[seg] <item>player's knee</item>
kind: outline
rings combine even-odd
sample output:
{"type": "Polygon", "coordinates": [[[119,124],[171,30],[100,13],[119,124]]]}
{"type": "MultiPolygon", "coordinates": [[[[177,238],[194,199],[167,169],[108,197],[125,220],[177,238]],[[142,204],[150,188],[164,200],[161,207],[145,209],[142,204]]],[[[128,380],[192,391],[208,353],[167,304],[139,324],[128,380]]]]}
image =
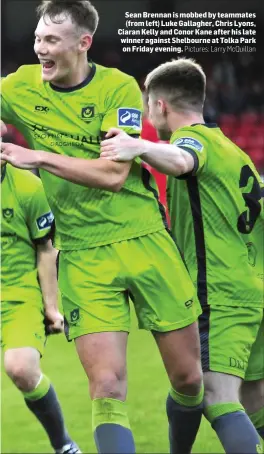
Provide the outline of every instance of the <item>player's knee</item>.
{"type": "Polygon", "coordinates": [[[40,372],[37,368],[32,368],[32,365],[22,358],[5,358],[5,369],[7,374],[20,391],[28,392],[34,389],[40,376],[40,372]]]}
{"type": "Polygon", "coordinates": [[[204,394],[204,401],[205,407],[216,404],[221,403],[239,402],[239,392],[241,381],[239,377],[228,375],[229,374],[210,372],[204,373],[204,385],[205,389],[204,394]]]}
{"type": "Polygon", "coordinates": [[[104,371],[95,375],[92,379],[90,377],[90,393],[92,399],[97,398],[111,398],[119,400],[125,400],[126,396],[126,376],[125,372],[104,371]]]}
{"type": "Polygon", "coordinates": [[[200,392],[202,385],[203,379],[202,372],[200,367],[196,367],[198,368],[195,370],[187,370],[184,374],[184,372],[176,374],[171,378],[171,383],[173,388],[177,391],[182,394],[191,395],[195,396],[196,395],[200,392]]]}

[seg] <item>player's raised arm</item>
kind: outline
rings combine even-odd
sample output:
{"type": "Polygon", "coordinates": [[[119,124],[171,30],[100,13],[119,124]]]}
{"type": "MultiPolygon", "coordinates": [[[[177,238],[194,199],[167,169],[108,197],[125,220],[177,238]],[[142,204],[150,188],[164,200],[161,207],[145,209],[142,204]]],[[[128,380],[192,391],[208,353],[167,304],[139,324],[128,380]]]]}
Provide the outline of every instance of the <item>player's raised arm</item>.
{"type": "Polygon", "coordinates": [[[195,158],[189,151],[182,149],[174,145],[150,142],[146,140],[134,139],[130,137],[122,131],[112,128],[109,132],[105,140],[101,143],[101,157],[109,160],[118,161],[129,161],[134,159],[135,157],[140,156],[143,160],[162,173],[169,175],[179,176],[183,174],[191,173],[194,169],[195,165],[195,158]]]}
{"type": "Polygon", "coordinates": [[[57,176],[77,184],[90,187],[103,189],[115,192],[120,190],[129,172],[131,163],[118,163],[107,161],[103,159],[88,160],[84,159],[58,155],[48,152],[37,150],[31,150],[9,143],[1,144],[2,153],[1,158],[15,167],[27,169],[41,168],[57,176]]]}
{"type": "MultiPolygon", "coordinates": [[[[118,192],[123,185],[130,171],[131,162],[113,162],[103,159],[98,159],[88,160],[80,158],[75,158],[38,150],[28,153],[27,149],[11,144],[2,144],[2,158],[14,166],[25,169],[40,168],[49,172],[59,177],[80,185],[95,188],[104,189],[113,192],[118,192]]],[[[137,83],[132,77],[127,77],[126,81],[121,84],[117,91],[115,86],[109,88],[109,93],[106,101],[106,110],[101,127],[101,135],[104,136],[111,126],[121,128],[131,136],[138,137],[141,129],[142,101],[142,95],[137,83]]]]}

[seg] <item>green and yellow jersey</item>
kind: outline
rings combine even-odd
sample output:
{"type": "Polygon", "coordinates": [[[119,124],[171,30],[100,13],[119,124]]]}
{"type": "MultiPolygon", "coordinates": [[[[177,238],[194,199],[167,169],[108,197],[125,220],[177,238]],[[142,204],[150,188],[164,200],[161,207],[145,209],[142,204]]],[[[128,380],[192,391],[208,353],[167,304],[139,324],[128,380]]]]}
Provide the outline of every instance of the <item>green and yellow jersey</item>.
{"type": "Polygon", "coordinates": [[[263,201],[261,197],[260,178],[250,158],[225,136],[216,125],[198,124],[177,129],[172,135],[170,143],[187,150],[194,156],[195,168],[191,175],[178,178],[170,176],[167,184],[168,200],[172,229],[183,255],[193,281],[197,287],[199,300],[202,305],[213,304],[236,306],[263,306],[263,201]]]}
{"type": "Polygon", "coordinates": [[[1,299],[4,301],[16,301],[41,300],[41,292],[37,276],[36,253],[36,244],[43,241],[51,232],[51,228],[54,218],[47,201],[41,181],[34,175],[31,172],[14,168],[10,164],[2,168],[1,189],[1,299]]]}
{"type": "MultiPolygon", "coordinates": [[[[62,89],[42,80],[40,65],[21,66],[17,72],[6,77],[2,82],[2,118],[7,123],[11,123],[19,129],[33,149],[39,149],[64,155],[88,159],[97,159],[100,155],[100,141],[103,133],[111,127],[120,127],[130,134],[141,134],[142,96],[136,81],[130,76],[115,69],[92,64],[89,76],[81,85],[68,89],[62,89]]],[[[41,177],[49,203],[56,219],[56,229],[55,244],[58,249],[67,250],[78,250],[117,242],[156,232],[164,228],[163,220],[152,187],[155,183],[146,170],[141,167],[140,163],[134,162],[124,186],[119,193],[84,187],[59,178],[45,171],[41,171],[41,177]]]]}

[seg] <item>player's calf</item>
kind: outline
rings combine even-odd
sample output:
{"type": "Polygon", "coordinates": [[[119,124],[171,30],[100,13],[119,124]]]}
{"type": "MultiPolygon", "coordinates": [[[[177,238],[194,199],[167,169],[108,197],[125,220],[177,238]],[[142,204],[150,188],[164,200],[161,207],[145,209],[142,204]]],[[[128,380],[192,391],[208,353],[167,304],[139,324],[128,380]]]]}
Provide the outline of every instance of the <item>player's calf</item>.
{"type": "Polygon", "coordinates": [[[257,433],[253,425],[239,400],[239,395],[242,379],[238,377],[223,373],[213,372],[205,372],[204,377],[205,394],[204,401],[205,408],[204,411],[206,417],[211,424],[224,448],[226,453],[239,453],[243,454],[256,453],[260,452],[260,441],[257,433]]]}
{"type": "Polygon", "coordinates": [[[178,453],[185,454],[190,453],[200,425],[203,408],[203,382],[200,358],[200,345],[197,324],[196,322],[186,327],[166,333],[154,333],[155,338],[159,348],[172,386],[167,401],[167,412],[169,423],[170,447],[170,452],[174,454],[178,453]]]}
{"type": "Polygon", "coordinates": [[[36,349],[28,347],[14,349],[10,349],[5,352],[4,359],[5,370],[14,383],[22,393],[24,397],[27,406],[41,423],[45,430],[55,451],[59,453],[63,453],[76,454],[80,452],[79,448],[71,439],[68,434],[65,426],[61,408],[54,389],[48,377],[42,374],[39,366],[40,354],[36,349]]]}

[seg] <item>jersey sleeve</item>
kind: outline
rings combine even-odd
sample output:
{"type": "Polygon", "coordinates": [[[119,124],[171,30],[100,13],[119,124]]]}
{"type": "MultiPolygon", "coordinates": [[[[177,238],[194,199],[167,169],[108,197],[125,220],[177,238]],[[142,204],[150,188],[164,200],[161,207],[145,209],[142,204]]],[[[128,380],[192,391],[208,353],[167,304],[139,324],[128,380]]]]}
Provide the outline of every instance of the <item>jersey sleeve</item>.
{"type": "Polygon", "coordinates": [[[13,73],[5,77],[1,77],[1,119],[6,123],[11,124],[15,124],[16,120],[16,115],[13,109],[12,108],[12,94],[14,91],[15,77],[15,73],[13,73]]]}
{"type": "Polygon", "coordinates": [[[187,132],[186,136],[184,136],[179,138],[175,138],[171,143],[176,146],[188,152],[193,156],[194,160],[194,168],[190,175],[195,175],[199,173],[203,168],[206,162],[207,158],[207,150],[206,143],[202,141],[201,137],[196,138],[195,135],[189,136],[187,132]]]}
{"type": "Polygon", "coordinates": [[[43,187],[40,181],[38,186],[27,205],[27,224],[30,232],[31,238],[34,242],[41,242],[42,239],[47,237],[48,239],[51,235],[51,232],[54,221],[54,217],[49,206],[43,187]]]}
{"type": "Polygon", "coordinates": [[[142,124],[142,119],[143,105],[142,94],[136,81],[136,80],[131,77],[128,81],[120,85],[115,86],[111,94],[107,96],[106,103],[106,112],[103,119],[101,127],[101,132],[107,132],[111,127],[115,127],[123,129],[130,135],[140,135],[142,124]]]}

